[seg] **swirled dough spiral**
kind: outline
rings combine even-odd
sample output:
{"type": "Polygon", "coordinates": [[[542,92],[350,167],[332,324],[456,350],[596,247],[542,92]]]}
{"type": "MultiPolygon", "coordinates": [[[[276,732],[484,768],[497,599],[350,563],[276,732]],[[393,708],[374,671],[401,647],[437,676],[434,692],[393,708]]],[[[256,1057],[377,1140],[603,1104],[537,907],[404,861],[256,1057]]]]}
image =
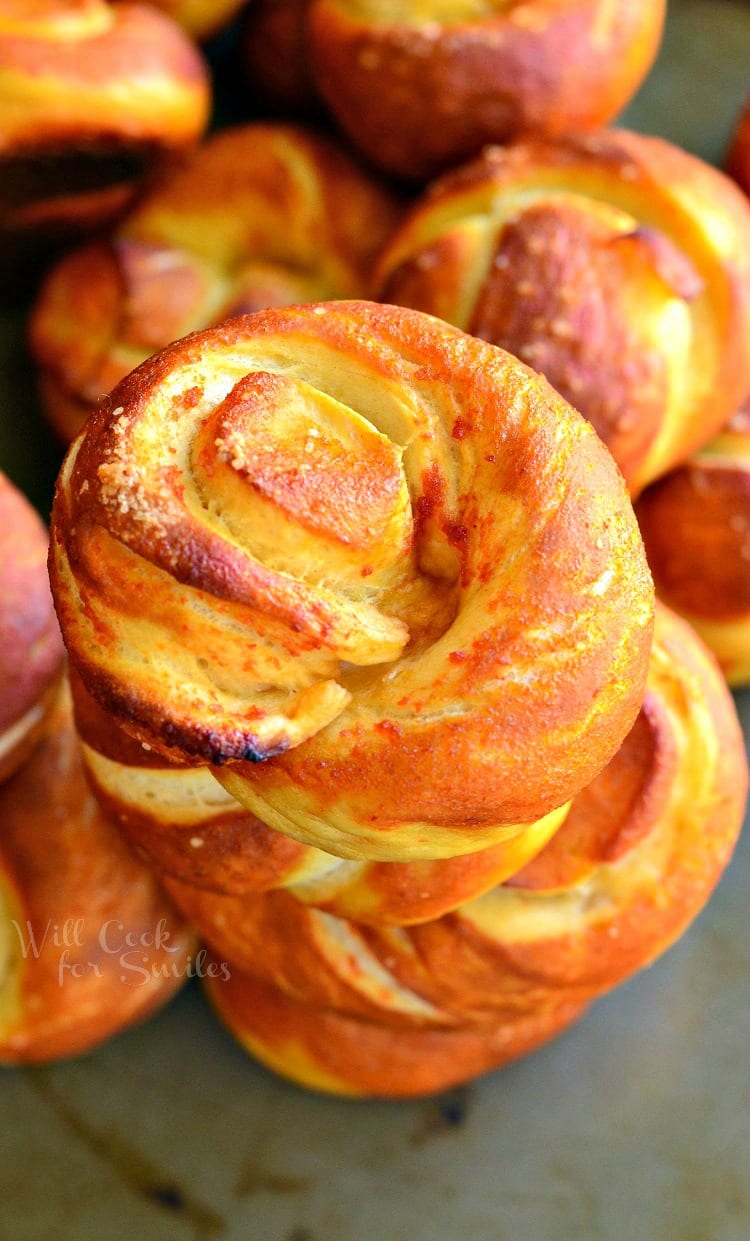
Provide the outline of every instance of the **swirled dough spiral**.
{"type": "Polygon", "coordinates": [[[184,339],[143,364],[113,392],[111,412],[97,411],[69,452],[58,483],[52,526],[51,577],[66,644],[86,687],[133,735],[170,759],[213,764],[228,789],[269,825],[336,854],[392,860],[468,853],[502,839],[570,799],[613,755],[640,706],[651,638],[652,587],[634,517],[618,472],[589,426],[538,377],[504,352],[414,311],[342,301],[263,312],[184,339]]]}

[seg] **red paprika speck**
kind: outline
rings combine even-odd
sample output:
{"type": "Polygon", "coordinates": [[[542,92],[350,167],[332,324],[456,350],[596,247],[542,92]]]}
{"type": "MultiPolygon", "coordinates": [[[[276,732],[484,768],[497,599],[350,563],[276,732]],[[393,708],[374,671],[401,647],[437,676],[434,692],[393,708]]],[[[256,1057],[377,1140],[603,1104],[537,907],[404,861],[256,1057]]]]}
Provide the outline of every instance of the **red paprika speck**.
{"type": "Polygon", "coordinates": [[[188,408],[192,408],[199,402],[203,395],[203,388],[199,386],[195,386],[186,390],[182,395],[181,400],[184,407],[188,408]]]}
{"type": "Polygon", "coordinates": [[[416,533],[418,537],[427,522],[444,502],[444,482],[437,464],[434,464],[422,473],[423,494],[417,497],[414,504],[416,533]]]}
{"type": "Polygon", "coordinates": [[[468,541],[468,530],[465,525],[457,523],[447,523],[445,527],[445,533],[448,540],[452,545],[458,548],[465,548],[468,541]]]}
{"type": "Polygon", "coordinates": [[[458,440],[462,440],[470,433],[471,429],[470,425],[463,417],[459,416],[455,421],[452,428],[452,437],[458,440]]]}
{"type": "Polygon", "coordinates": [[[467,586],[472,578],[469,569],[468,547],[469,531],[465,525],[457,523],[445,523],[444,530],[448,542],[458,550],[461,564],[460,579],[462,585],[467,586]]]}

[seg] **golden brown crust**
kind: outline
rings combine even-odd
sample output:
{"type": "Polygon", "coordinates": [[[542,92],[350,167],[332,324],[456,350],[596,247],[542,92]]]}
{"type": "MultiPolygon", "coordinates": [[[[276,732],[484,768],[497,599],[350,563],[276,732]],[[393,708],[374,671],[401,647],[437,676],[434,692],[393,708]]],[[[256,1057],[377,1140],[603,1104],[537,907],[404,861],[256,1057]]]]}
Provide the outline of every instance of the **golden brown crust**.
{"type": "Polygon", "coordinates": [[[167,763],[119,728],[72,674],[75,714],[89,783],[108,819],[115,824],[131,846],[161,874],[174,900],[190,922],[202,923],[200,909],[205,900],[228,921],[234,919],[233,902],[248,893],[285,888],[306,904],[366,923],[409,924],[437,917],[505,880],[539,852],[564,820],[567,806],[490,848],[464,857],[413,863],[346,862],[267,827],[221,788],[206,768],[191,768],[167,763]]]}
{"type": "Polygon", "coordinates": [[[303,908],[283,892],[247,899],[244,917],[230,922],[221,917],[201,923],[215,950],[230,965],[232,978],[211,983],[210,998],[246,1047],[281,1072],[321,1089],[385,1094],[402,1092],[403,1079],[392,1063],[424,1042],[430,1065],[429,1089],[456,1072],[449,1048],[453,1039],[490,1039],[504,1031],[514,1055],[524,1052],[513,1033],[536,1021],[541,1040],[552,1035],[556,1015],[577,1010],[651,961],[673,943],[704,905],[732,854],[743,816],[747,787],[747,758],[733,703],[714,661],[689,626],[662,608],[657,611],[656,639],[643,711],[614,760],[575,801],[565,824],[533,862],[509,882],[444,918],[404,931],[358,927],[303,908]],[[350,1052],[355,1029],[372,1050],[366,1067],[350,1052]],[[318,1036],[322,1026],[327,1032],[328,1051],[318,1036]]]}
{"type": "Polygon", "coordinates": [[[640,717],[610,765],[576,798],[563,826],[534,860],[506,883],[444,918],[393,935],[387,929],[355,927],[303,908],[284,892],[236,902],[231,920],[205,901],[196,920],[204,937],[231,963],[306,1002],[323,1004],[359,1017],[395,1024],[411,1023],[420,1002],[422,1019],[445,1024],[501,1018],[564,995],[582,1001],[616,984],[669,946],[703,907],[729,859],[742,823],[747,789],[747,760],[734,706],[711,655],[686,623],[660,606],[647,692],[640,717]],[[372,967],[388,973],[394,989],[393,1005],[372,982],[372,967]]]}
{"type": "Polygon", "coordinates": [[[284,888],[302,902],[336,915],[375,925],[410,925],[438,917],[494,886],[518,870],[542,848],[564,818],[564,808],[505,841],[477,853],[435,861],[387,862],[345,861],[298,842],[266,826],[220,789],[204,768],[139,768],[106,760],[96,749],[83,747],[88,777],[100,806],[137,853],[156,868],[175,903],[190,921],[200,925],[204,905],[232,920],[236,906],[240,915],[245,894],[284,888]]]}
{"type": "Polygon", "coordinates": [[[31,752],[44,725],[45,718],[54,698],[63,663],[64,651],[49,589],[47,570],[48,534],[42,522],[30,504],[5,475],[0,472],[0,782],[9,777],[31,752]]]}
{"type": "Polygon", "coordinates": [[[206,979],[203,986],[219,1017],[251,1055],[300,1086],[330,1094],[360,1097],[408,1098],[436,1093],[500,1067],[532,1051],[560,1033],[584,1014],[585,1005],[569,1003],[504,1020],[488,1027],[432,1028],[416,1026],[399,1030],[397,1038],[391,1029],[328,1009],[313,1008],[252,977],[231,970],[228,978],[221,976],[222,961],[212,960],[216,976],[206,979]]]}
{"type": "Polygon", "coordinates": [[[383,6],[343,0],[312,0],[308,21],[312,64],[317,87],[348,138],[376,165],[401,177],[422,180],[477,153],[488,142],[508,142],[526,131],[557,135],[578,130],[593,130],[611,121],[630,98],[651,66],[661,38],[665,8],[661,0],[632,0],[614,5],[607,0],[531,0],[476,5],[472,0],[445,5],[405,2],[383,6]]]}
{"type": "Polygon", "coordinates": [[[745,199],[724,175],[661,139],[613,130],[595,138],[547,142],[528,140],[507,148],[491,147],[478,159],[436,182],[416,205],[383,251],[375,277],[375,296],[438,315],[513,352],[540,372],[591,421],[619,463],[633,494],[686,457],[715,433],[745,396],[750,385],[750,214],[745,199]]]}
{"type": "Polygon", "coordinates": [[[399,213],[395,199],[331,141],[300,125],[256,123],[225,130],[207,140],[185,164],[139,201],[111,241],[93,243],[70,253],[50,272],[40,292],[29,323],[31,348],[41,369],[43,402],[48,416],[63,439],[71,441],[98,400],[151,353],[192,330],[215,323],[229,315],[298,302],[363,295],[368,290],[373,260],[395,225],[399,213]]]}
{"type": "Polygon", "coordinates": [[[590,428],[541,380],[503,352],[427,317],[395,307],[343,302],[264,312],[182,340],[144,364],[113,392],[114,411],[96,413],[70,452],[60,477],[53,516],[52,584],[66,643],[87,688],[128,730],[169,758],[197,763],[269,758],[258,770],[220,770],[221,780],[266,822],[334,853],[383,859],[445,856],[489,846],[568,800],[611,757],[638,711],[650,644],[652,590],[634,518],[618,474],[590,428]],[[333,468],[337,493],[325,492],[333,468]]]}
{"type": "Polygon", "coordinates": [[[659,480],[646,490],[635,507],[659,596],[692,623],[716,655],[731,685],[740,685],[750,681],[750,414],[743,408],[732,418],[723,431],[682,467],[659,480]]]}
{"type": "Polygon", "coordinates": [[[62,692],[42,740],[25,766],[0,791],[0,901],[2,905],[3,973],[0,994],[0,1062],[36,1063],[82,1054],[164,1003],[188,976],[195,939],[169,905],[150,873],[138,862],[97,810],[85,781],[66,691],[62,692]]]}
{"type": "Polygon", "coordinates": [[[88,229],[121,211],[144,174],[168,154],[180,153],[199,137],[207,122],[210,99],[207,67],[189,39],[177,26],[149,6],[125,3],[112,6],[100,0],[79,0],[74,4],[53,0],[32,7],[18,3],[4,6],[0,22],[0,160],[3,176],[0,198],[0,228],[6,232],[40,231],[80,224],[88,229]]]}

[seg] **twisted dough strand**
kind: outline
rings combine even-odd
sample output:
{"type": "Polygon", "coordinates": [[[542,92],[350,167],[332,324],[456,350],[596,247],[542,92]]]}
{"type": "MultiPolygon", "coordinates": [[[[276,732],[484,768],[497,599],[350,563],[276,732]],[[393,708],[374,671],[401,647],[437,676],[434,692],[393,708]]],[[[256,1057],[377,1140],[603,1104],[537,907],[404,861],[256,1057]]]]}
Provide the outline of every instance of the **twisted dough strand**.
{"type": "Polygon", "coordinates": [[[567,805],[497,844],[473,854],[438,861],[378,862],[345,860],[300,843],[264,825],[227,793],[205,767],[187,767],[167,762],[127,735],[97,704],[73,676],[76,717],[88,779],[102,809],[136,851],[164,877],[179,881],[178,891],[195,887],[206,893],[240,897],[248,893],[284,888],[302,901],[342,917],[375,924],[409,924],[435,918],[505,880],[538,853],[567,816],[567,805]]]}
{"type": "Polygon", "coordinates": [[[170,885],[221,959],[231,963],[231,978],[207,984],[214,1005],[243,1044],[266,1063],[305,1085],[341,1093],[399,1095],[439,1089],[529,1050],[583,1012],[590,1001],[653,960],[674,942],[704,905],[729,860],[741,825],[747,789],[747,758],[733,703],[713,659],[687,624],[660,607],[647,691],[639,719],[611,763],[575,800],[565,823],[538,857],[509,881],[439,920],[409,928],[364,928],[304,907],[284,893],[225,900],[170,885]],[[467,1060],[455,1058],[465,1044],[467,1060]]]}

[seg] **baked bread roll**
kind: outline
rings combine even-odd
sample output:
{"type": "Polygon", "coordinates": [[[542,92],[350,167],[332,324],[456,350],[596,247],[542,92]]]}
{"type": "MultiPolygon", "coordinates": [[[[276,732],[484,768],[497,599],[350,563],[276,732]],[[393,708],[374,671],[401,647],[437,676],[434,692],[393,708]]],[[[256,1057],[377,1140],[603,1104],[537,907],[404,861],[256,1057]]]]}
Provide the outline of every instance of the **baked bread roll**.
{"type": "Polygon", "coordinates": [[[377,166],[400,177],[425,180],[441,170],[473,156],[488,142],[507,142],[528,131],[557,136],[575,130],[593,130],[611,121],[630,99],[651,67],[661,38],[665,8],[664,0],[528,0],[524,4],[499,0],[433,0],[432,4],[403,0],[312,0],[307,16],[310,59],[317,88],[349,140],[377,166]]]}
{"type": "Polygon", "coordinates": [[[635,506],[659,597],[690,621],[717,657],[730,684],[736,686],[750,682],[750,407],[746,405],[732,417],[722,432],[685,464],[648,488],[635,506]]]}
{"type": "Polygon", "coordinates": [[[639,718],[610,765],[575,800],[565,823],[535,860],[508,882],[442,919],[407,929],[361,927],[305,907],[284,892],[227,901],[199,899],[191,909],[197,925],[229,972],[207,984],[212,1003],[243,1044],[267,1064],[303,1084],[340,1093],[405,1095],[444,1088],[527,1050],[584,1011],[590,1001],[652,961],[675,941],[703,907],[730,857],[741,825],[747,789],[747,760],[733,702],[713,658],[687,624],[660,607],[646,693],[639,718]],[[467,1060],[456,1055],[465,1040],[467,1060]]]}
{"type": "Polygon", "coordinates": [[[159,889],[153,876],[133,855],[98,810],[85,782],[67,689],[64,685],[40,743],[24,767],[0,788],[0,884],[3,1002],[0,1018],[0,1063],[38,1063],[82,1054],[167,1002],[194,967],[194,938],[159,889]]]}
{"type": "Polygon", "coordinates": [[[147,5],[127,3],[113,5],[93,0],[3,0],[0,25],[0,240],[28,232],[35,236],[61,229],[90,229],[112,218],[124,208],[142,178],[165,158],[184,151],[201,135],[207,122],[210,100],[208,70],[191,41],[176,25],[147,5]]]}
{"type": "Polygon", "coordinates": [[[339,302],[265,311],[183,339],[142,365],[111,394],[112,411],[98,410],[69,452],[59,478],[52,523],[51,575],[69,656],[90,693],[138,740],[180,763],[212,764],[228,790],[268,825],[339,856],[401,861],[473,852],[507,838],[569,800],[613,755],[640,708],[651,638],[652,586],[632,509],[612,460],[587,424],[538,377],[507,354],[420,313],[361,302],[339,302]]]}
{"type": "Polygon", "coordinates": [[[112,239],[87,245],[63,258],[45,280],[31,316],[30,345],[40,368],[43,403],[51,423],[65,441],[73,438],[97,401],[141,361],[176,338],[232,315],[276,305],[366,294],[373,261],[397,221],[397,206],[391,195],[364,172],[334,143],[300,126],[257,123],[224,130],[211,137],[180,169],[143,198],[112,239]]]}
{"type": "Polygon", "coordinates": [[[376,297],[439,315],[463,329],[510,350],[539,371],[590,420],[619,463],[633,494],[686,458],[720,428],[750,389],[750,212],[746,200],[723,174],[661,139],[614,130],[594,138],[549,142],[531,141],[487,149],[480,158],[436,182],[417,203],[384,250],[375,278],[376,297]]]}
{"type": "Polygon", "coordinates": [[[25,761],[36,743],[55,698],[63,665],[64,651],[50,593],[47,569],[48,534],[38,515],[20,491],[0,471],[0,782],[6,779],[25,761]]]}
{"type": "Polygon", "coordinates": [[[375,924],[411,924],[438,917],[514,874],[541,850],[566,817],[567,805],[505,840],[475,854],[436,861],[376,862],[345,860],[303,844],[266,826],[223,789],[206,767],[179,766],[155,755],[117,726],[73,676],[75,715],[89,782],[108,820],[116,825],[130,845],[163,877],[175,879],[175,901],[182,892],[189,921],[192,901],[218,894],[223,898],[284,887],[302,901],[342,917],[375,924]]]}

